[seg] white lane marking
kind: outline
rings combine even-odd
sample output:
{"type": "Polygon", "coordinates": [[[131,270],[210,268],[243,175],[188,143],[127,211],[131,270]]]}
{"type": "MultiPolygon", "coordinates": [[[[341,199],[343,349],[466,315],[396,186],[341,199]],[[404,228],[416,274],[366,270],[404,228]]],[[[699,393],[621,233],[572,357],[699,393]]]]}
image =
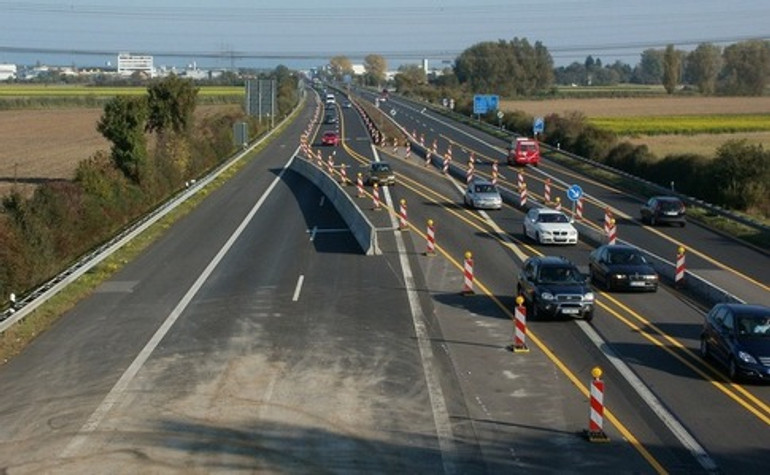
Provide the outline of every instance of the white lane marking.
{"type": "Polygon", "coordinates": [[[161,325],[96,409],[87,420],[63,451],[60,456],[64,458],[75,456],[87,440],[88,436],[96,430],[109,412],[119,401],[127,391],[130,384],[149,358],[153,352],[189,304],[211,274],[230,249],[279,182],[299,151],[299,146],[281,171],[243,220],[234,232],[161,325]]]}
{"type": "Polygon", "coordinates": [[[314,226],[311,231],[310,236],[310,241],[313,242],[317,233],[318,229],[317,226],[314,226]]]}
{"type": "MultiPolygon", "coordinates": [[[[454,474],[458,472],[457,463],[457,450],[446,404],[446,400],[433,362],[435,358],[432,349],[424,314],[420,305],[415,283],[401,232],[394,232],[400,263],[416,336],[419,351],[434,420],[444,473],[449,474],[454,474]]],[[[393,210],[393,204],[388,187],[382,187],[387,206],[393,210]]],[[[396,215],[389,214],[393,228],[397,229],[396,215]]],[[[372,144],[375,161],[380,160],[376,150],[372,144]]]]}
{"type": "Polygon", "coordinates": [[[294,302],[298,301],[303,284],[304,280],[304,275],[300,275],[297,282],[292,300],[294,302]]]}
{"type": "Polygon", "coordinates": [[[581,329],[592,342],[605,356],[657,416],[679,441],[682,445],[686,447],[704,469],[711,473],[717,472],[717,464],[706,451],[677,419],[666,409],[662,403],[620,357],[612,350],[607,342],[585,321],[576,322],[581,329]]]}

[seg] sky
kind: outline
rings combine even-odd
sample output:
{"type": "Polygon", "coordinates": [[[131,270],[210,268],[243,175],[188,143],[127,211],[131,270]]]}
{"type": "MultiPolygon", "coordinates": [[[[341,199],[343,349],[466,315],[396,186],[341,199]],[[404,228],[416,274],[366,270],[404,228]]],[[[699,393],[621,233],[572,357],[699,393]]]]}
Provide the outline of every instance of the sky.
{"type": "Polygon", "coordinates": [[[687,51],[704,42],[725,45],[749,39],[770,39],[770,0],[491,0],[154,0],[0,1],[0,63],[91,66],[114,65],[118,52],[154,55],[156,65],[183,67],[194,62],[201,67],[244,67],[273,68],[281,63],[295,70],[325,65],[332,56],[343,55],[360,64],[367,53],[385,56],[390,69],[428,59],[431,67],[443,68],[466,49],[480,42],[526,38],[532,45],[539,40],[550,52],[556,66],[565,66],[575,61],[583,63],[588,55],[609,65],[617,60],[635,66],[643,50],[651,48],[661,49],[670,44],[687,51]]]}

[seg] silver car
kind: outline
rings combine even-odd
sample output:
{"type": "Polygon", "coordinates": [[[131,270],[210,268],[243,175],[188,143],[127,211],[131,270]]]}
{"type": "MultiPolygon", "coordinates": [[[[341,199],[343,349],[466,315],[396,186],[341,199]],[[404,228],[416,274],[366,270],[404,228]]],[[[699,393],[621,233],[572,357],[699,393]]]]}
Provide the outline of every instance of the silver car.
{"type": "Polygon", "coordinates": [[[478,209],[501,209],[502,205],[502,198],[496,186],[490,182],[481,180],[474,180],[469,183],[464,194],[464,201],[466,205],[478,209]]]}

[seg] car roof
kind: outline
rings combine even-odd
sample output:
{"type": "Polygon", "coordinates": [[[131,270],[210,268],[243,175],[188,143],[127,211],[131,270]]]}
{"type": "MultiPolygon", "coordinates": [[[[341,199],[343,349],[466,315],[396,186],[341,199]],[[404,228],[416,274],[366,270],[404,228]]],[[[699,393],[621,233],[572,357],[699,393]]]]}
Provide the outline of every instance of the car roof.
{"type": "Polygon", "coordinates": [[[674,196],[655,196],[651,198],[658,200],[659,201],[682,202],[680,201],[683,201],[679,198],[674,196]]]}
{"type": "Polygon", "coordinates": [[[600,248],[605,248],[611,251],[614,250],[626,250],[641,251],[636,247],[631,245],[623,244],[603,244],[600,248]]]}
{"type": "Polygon", "coordinates": [[[565,214],[561,211],[555,210],[556,209],[547,208],[543,207],[545,208],[533,208],[536,209],[538,214],[559,214],[563,215],[565,214]]]}
{"type": "Polygon", "coordinates": [[[563,266],[565,265],[574,266],[576,265],[571,261],[565,257],[561,256],[552,256],[546,255],[544,256],[535,256],[528,259],[528,260],[537,261],[543,265],[550,266],[556,265],[563,266]]]}

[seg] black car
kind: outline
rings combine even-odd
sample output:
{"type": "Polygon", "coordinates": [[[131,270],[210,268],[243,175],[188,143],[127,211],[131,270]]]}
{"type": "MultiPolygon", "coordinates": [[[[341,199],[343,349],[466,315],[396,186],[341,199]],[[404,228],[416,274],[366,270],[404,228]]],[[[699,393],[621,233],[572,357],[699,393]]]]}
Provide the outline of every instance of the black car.
{"type": "Polygon", "coordinates": [[[369,185],[374,185],[375,183],[379,186],[389,185],[394,187],[395,183],[395,173],[389,164],[385,162],[374,162],[369,165],[369,170],[366,177],[366,183],[369,185]]]}
{"type": "Polygon", "coordinates": [[[548,316],[552,317],[563,316],[582,319],[589,321],[593,318],[594,308],[594,295],[585,275],[580,272],[574,263],[563,257],[549,256],[537,256],[526,259],[518,278],[517,293],[524,298],[529,318],[536,319],[542,316],[548,316]]]}
{"type": "Polygon", "coordinates": [[[653,226],[657,224],[677,224],[684,228],[686,221],[685,217],[686,213],[686,209],[684,204],[681,199],[671,196],[656,196],[649,199],[640,209],[641,219],[643,223],[647,223],[653,226]]]}
{"type": "Polygon", "coordinates": [[[714,306],[706,316],[700,340],[700,353],[704,358],[711,357],[726,367],[730,378],[734,380],[742,378],[770,381],[770,306],[729,303],[722,303],[714,306]]]}
{"type": "Polygon", "coordinates": [[[332,113],[325,115],[324,122],[326,124],[334,124],[338,123],[338,118],[336,114],[332,113]]]}
{"type": "Polygon", "coordinates": [[[638,249],[632,246],[619,244],[613,245],[605,244],[592,251],[589,256],[589,273],[592,283],[603,286],[608,290],[642,290],[655,292],[658,287],[659,277],[652,265],[647,261],[643,253],[638,249]]]}

